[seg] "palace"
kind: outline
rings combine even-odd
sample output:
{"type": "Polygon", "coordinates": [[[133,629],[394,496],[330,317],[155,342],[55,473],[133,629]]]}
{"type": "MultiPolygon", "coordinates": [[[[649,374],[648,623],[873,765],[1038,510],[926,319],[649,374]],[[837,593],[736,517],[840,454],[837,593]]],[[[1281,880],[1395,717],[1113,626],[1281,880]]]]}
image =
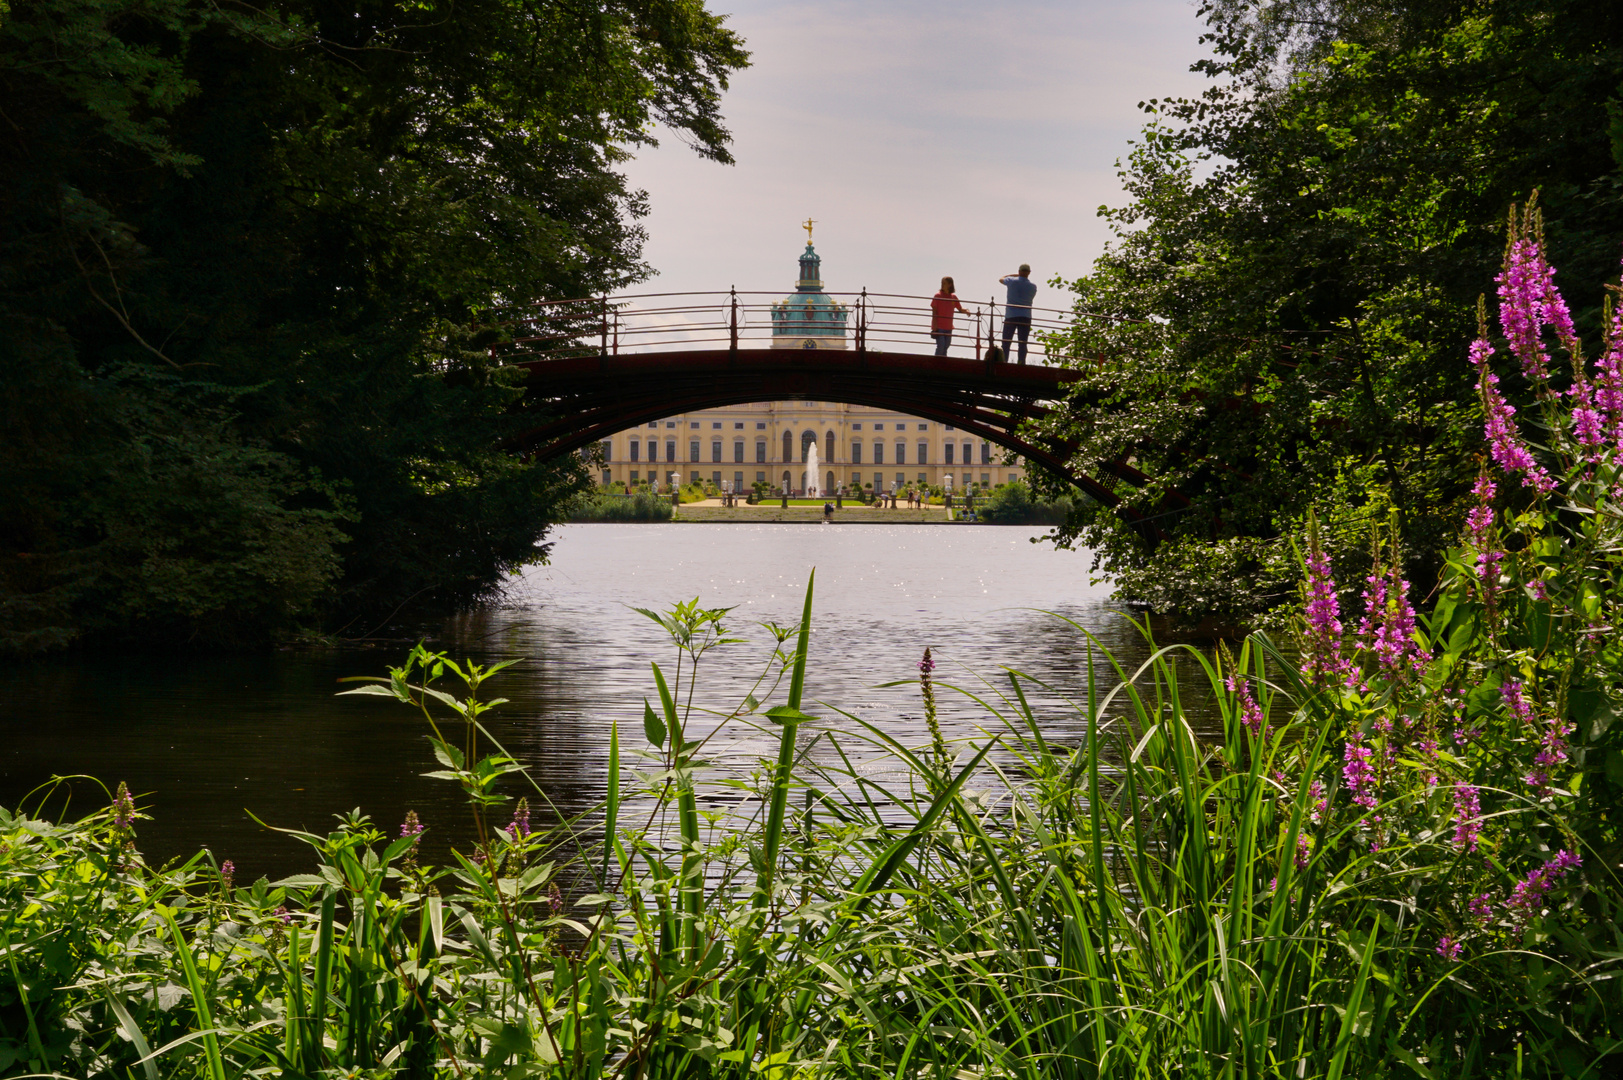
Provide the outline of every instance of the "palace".
{"type": "MultiPolygon", "coordinates": [[[[803,488],[805,464],[811,445],[817,441],[825,493],[865,487],[878,491],[913,483],[944,485],[950,475],[957,491],[975,483],[985,488],[1023,477],[1020,462],[1001,448],[951,426],[877,408],[822,401],[777,401],[728,406],[680,414],[617,433],[601,442],[601,483],[658,484],[730,481],[734,490],[747,491],[758,481],[776,490],[803,488]]],[[[772,305],[773,348],[847,349],[847,306],[823,292],[819,257],[809,237],[800,261],[796,291],[772,305]]]]}

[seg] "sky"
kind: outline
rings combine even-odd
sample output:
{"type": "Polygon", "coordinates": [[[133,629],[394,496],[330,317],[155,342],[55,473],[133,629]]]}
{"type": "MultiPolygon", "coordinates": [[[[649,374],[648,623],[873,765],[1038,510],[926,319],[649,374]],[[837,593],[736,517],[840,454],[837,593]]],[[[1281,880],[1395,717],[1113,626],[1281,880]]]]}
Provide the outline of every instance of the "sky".
{"type": "MultiPolygon", "coordinates": [[[[1136,106],[1148,98],[1198,94],[1207,80],[1187,69],[1205,54],[1193,0],[1032,0],[1018,5],[911,0],[710,0],[752,52],[752,67],[736,75],[722,102],[736,165],[706,162],[670,135],[627,165],[630,182],[650,195],[645,257],[659,274],[637,291],[791,290],[806,235],[799,223],[813,217],[826,288],[928,295],[950,273],[965,300],[1001,295],[995,280],[1027,261],[1040,282],[1084,275],[1110,236],[1097,208],[1125,202],[1116,172],[1147,117],[1136,106]]],[[[1065,307],[1062,296],[1045,288],[1036,303],[1065,307]]]]}

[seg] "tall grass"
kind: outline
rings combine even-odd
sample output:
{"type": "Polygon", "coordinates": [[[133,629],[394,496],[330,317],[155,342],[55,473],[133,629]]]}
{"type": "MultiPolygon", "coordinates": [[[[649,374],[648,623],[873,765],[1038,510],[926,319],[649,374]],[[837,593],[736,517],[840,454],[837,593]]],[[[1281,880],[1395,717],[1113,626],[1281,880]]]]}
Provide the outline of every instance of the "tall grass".
{"type": "MultiPolygon", "coordinates": [[[[689,604],[654,616],[676,644],[676,666],[653,666],[637,769],[617,729],[602,828],[533,833],[505,792],[523,772],[483,732],[487,680],[497,672],[423,651],[361,692],[388,694],[422,711],[443,778],[464,787],[471,813],[450,867],[420,866],[415,832],[391,839],[360,816],[309,842],[316,873],[242,888],[202,857],[164,872],[143,866],[113,810],[68,826],[0,816],[8,982],[0,983],[5,1075],[320,1076],[1007,1076],[1012,1077],[1605,1075],[1616,1032],[1615,877],[1599,872],[1541,919],[1538,932],[1460,964],[1436,953],[1463,860],[1444,831],[1388,810],[1388,843],[1372,851],[1366,817],[1300,779],[1336,774],[1340,705],[1282,664],[1265,637],[1251,638],[1226,670],[1191,649],[1160,649],[1137,671],[1123,671],[1078,627],[1079,645],[1109,670],[1075,706],[1089,733],[1080,746],[1050,744],[1018,672],[991,686],[928,689],[969,694],[984,707],[986,737],[970,745],[905,746],[855,716],[803,702],[812,595],[798,627],[774,630],[758,693],[719,715],[719,728],[750,722],[776,734],[777,754],[743,776],[705,764],[706,740],[690,736],[706,653],[735,643],[720,612],[689,604]],[[1198,741],[1182,714],[1175,663],[1197,665],[1221,703],[1225,740],[1215,747],[1198,741]],[[899,788],[871,768],[877,757],[906,766],[899,788]],[[1228,688],[1237,672],[1255,689],[1260,731],[1248,697],[1228,688]],[[741,791],[747,797],[729,814],[699,808],[741,791]]],[[[1533,807],[1521,827],[1563,829],[1559,815],[1533,807]]]]}

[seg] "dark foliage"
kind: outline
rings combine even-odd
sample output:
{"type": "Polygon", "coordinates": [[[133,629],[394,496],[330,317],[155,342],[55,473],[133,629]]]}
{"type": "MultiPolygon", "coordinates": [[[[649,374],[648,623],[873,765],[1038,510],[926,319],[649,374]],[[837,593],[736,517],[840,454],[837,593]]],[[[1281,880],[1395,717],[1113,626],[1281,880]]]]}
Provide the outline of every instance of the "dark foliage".
{"type": "MultiPolygon", "coordinates": [[[[1122,173],[1133,202],[1106,212],[1119,237],[1087,277],[1071,283],[1078,310],[1109,317],[1083,321],[1071,351],[1107,359],[1085,379],[1050,433],[1080,441],[1080,467],[1126,455],[1156,481],[1128,501],[1171,536],[1153,549],[1108,510],[1072,523],[1066,538],[1091,545],[1124,592],[1185,616],[1246,615],[1290,599],[1297,565],[1289,543],[1314,507],[1345,579],[1361,577],[1370,522],[1401,511],[1409,575],[1425,592],[1460,521],[1479,452],[1480,418],[1465,357],[1479,295],[1493,288],[1508,207],[1538,192],[1563,285],[1616,279],[1623,220],[1623,7],[1593,0],[1432,0],[1376,5],[1347,0],[1230,0],[1205,8],[1217,59],[1200,65],[1216,81],[1200,99],[1145,102],[1152,120],[1122,173]],[[1165,496],[1170,487],[1193,500],[1186,510],[1165,496]]],[[[1579,314],[1592,346],[1598,338],[1598,307],[1579,314]]]]}
{"type": "Polygon", "coordinates": [[[640,258],[642,196],[615,169],[659,121],[711,159],[729,160],[717,107],[728,73],[747,62],[738,39],[696,0],[634,0],[584,8],[542,0],[296,2],[271,10],[199,0],[41,0],[0,9],[0,369],[6,414],[0,468],[0,649],[34,652],[86,636],[245,644],[319,617],[372,619],[410,603],[456,604],[490,594],[507,573],[545,556],[544,534],[586,479],[575,462],[529,463],[499,449],[523,392],[521,373],[489,362],[500,311],[539,299],[607,290],[647,276],[640,258]]]}

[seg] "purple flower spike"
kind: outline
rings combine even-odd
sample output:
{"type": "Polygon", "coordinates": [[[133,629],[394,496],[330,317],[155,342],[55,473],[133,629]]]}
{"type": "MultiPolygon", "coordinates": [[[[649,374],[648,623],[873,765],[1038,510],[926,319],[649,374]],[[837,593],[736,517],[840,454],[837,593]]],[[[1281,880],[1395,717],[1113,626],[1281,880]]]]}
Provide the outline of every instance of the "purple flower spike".
{"type": "Polygon", "coordinates": [[[128,831],[132,826],[136,811],[133,800],[126,783],[120,782],[116,791],[112,806],[114,828],[120,831],[128,831]]]}
{"type": "Polygon", "coordinates": [[[514,816],[509,826],[508,831],[510,837],[515,840],[526,837],[531,834],[529,807],[526,798],[520,798],[515,807],[514,816]]]}
{"type": "Polygon", "coordinates": [[[1488,359],[1495,352],[1485,340],[1479,338],[1470,345],[1470,362],[1478,369],[1478,389],[1484,416],[1484,430],[1492,458],[1507,475],[1521,474],[1523,484],[1542,493],[1553,491],[1556,485],[1548,473],[1536,462],[1521,436],[1515,422],[1515,408],[1507,403],[1498,390],[1498,378],[1488,366],[1488,359]]]}
{"type": "Polygon", "coordinates": [[[1376,776],[1371,760],[1373,752],[1370,748],[1362,746],[1354,739],[1349,739],[1344,749],[1344,760],[1343,777],[1351,794],[1353,803],[1371,810],[1377,805],[1374,789],[1376,776]]]}
{"type": "Polygon", "coordinates": [[[1481,813],[1479,788],[1461,783],[1454,786],[1454,813],[1456,825],[1453,843],[1456,848],[1472,852],[1476,852],[1481,829],[1481,813]]]}
{"type": "Polygon", "coordinates": [[[1443,936],[1438,939],[1436,950],[1437,954],[1452,962],[1460,961],[1462,954],[1462,944],[1450,936],[1443,936]]]}
{"type": "Polygon", "coordinates": [[[1226,689],[1237,695],[1236,700],[1242,723],[1254,736],[1261,737],[1265,724],[1263,713],[1251,694],[1249,682],[1243,678],[1238,678],[1231,674],[1225,678],[1226,689]]]}
{"type": "Polygon", "coordinates": [[[1531,871],[1515,885],[1505,905],[1518,929],[1523,929],[1542,911],[1547,893],[1569,870],[1581,865],[1581,858],[1575,853],[1562,850],[1537,870],[1531,871]]]}
{"type": "Polygon", "coordinates": [[[1542,309],[1544,296],[1549,286],[1540,252],[1531,239],[1524,236],[1512,243],[1507,253],[1504,270],[1497,276],[1501,328],[1528,379],[1540,383],[1548,382],[1548,357],[1542,339],[1542,309]]]}
{"type": "Polygon", "coordinates": [[[1350,664],[1341,653],[1342,625],[1339,615],[1339,601],[1334,580],[1331,576],[1329,558],[1315,543],[1307,561],[1307,601],[1305,610],[1307,630],[1303,651],[1303,669],[1308,675],[1332,679],[1348,676],[1351,670],[1350,664]]]}

